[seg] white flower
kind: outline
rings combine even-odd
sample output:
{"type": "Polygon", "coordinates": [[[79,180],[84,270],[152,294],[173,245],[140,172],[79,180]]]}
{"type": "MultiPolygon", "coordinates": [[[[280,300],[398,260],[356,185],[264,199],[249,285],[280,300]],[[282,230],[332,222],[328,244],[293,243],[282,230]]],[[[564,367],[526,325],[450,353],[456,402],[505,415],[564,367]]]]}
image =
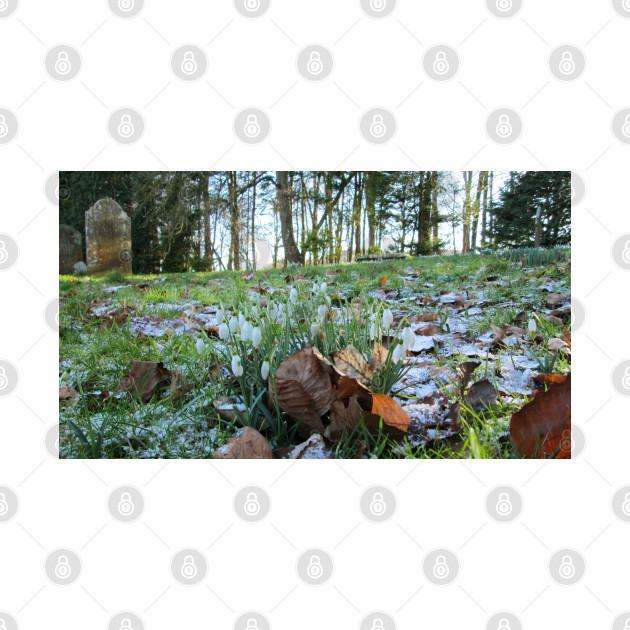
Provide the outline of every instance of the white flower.
{"type": "Polygon", "coordinates": [[[404,346],[402,344],[398,344],[394,349],[392,355],[392,360],[394,363],[398,363],[406,354],[406,350],[404,346]]]}
{"type": "Polygon", "coordinates": [[[317,322],[313,322],[315,323],[312,323],[310,328],[311,334],[311,336],[315,337],[319,332],[320,330],[320,324],[317,322]]]}
{"type": "Polygon", "coordinates": [[[326,305],[320,305],[318,308],[318,314],[321,321],[323,322],[326,317],[326,315],[328,311],[328,309],[326,305]]]}
{"type": "Polygon", "coordinates": [[[226,341],[229,337],[229,330],[228,326],[224,321],[219,327],[219,337],[220,339],[226,341]]]}
{"type": "Polygon", "coordinates": [[[370,327],[370,339],[373,341],[376,335],[376,324],[374,323],[372,323],[370,327]]]}
{"type": "Polygon", "coordinates": [[[251,341],[252,339],[253,328],[252,324],[248,321],[244,321],[243,325],[241,327],[241,341],[251,341]]]}
{"type": "Polygon", "coordinates": [[[229,321],[229,328],[230,332],[234,334],[238,330],[239,324],[239,323],[235,316],[232,316],[229,321]]]}
{"type": "Polygon", "coordinates": [[[312,290],[312,292],[316,294],[318,292],[319,288],[318,284],[316,283],[314,283],[312,290]]]}
{"type": "Polygon", "coordinates": [[[242,314],[244,313],[239,312],[238,320],[238,324],[241,329],[245,323],[246,320],[244,315],[242,314]]]}
{"type": "Polygon", "coordinates": [[[392,312],[389,308],[384,310],[382,317],[382,325],[385,330],[388,330],[391,326],[393,322],[394,317],[392,312]]]}
{"type": "Polygon", "coordinates": [[[405,327],[402,333],[402,340],[404,348],[407,349],[414,347],[416,342],[416,334],[412,331],[410,327],[405,327]]]}
{"type": "Polygon", "coordinates": [[[530,333],[535,333],[537,330],[537,325],[535,319],[530,319],[528,323],[528,329],[530,333]]]}
{"type": "Polygon", "coordinates": [[[290,294],[289,298],[291,302],[291,303],[296,304],[298,299],[298,294],[297,289],[293,288],[292,288],[290,292],[290,294]]]}
{"type": "Polygon", "coordinates": [[[220,325],[223,323],[224,319],[224,313],[220,310],[218,310],[216,316],[217,323],[220,325]]]}
{"type": "Polygon", "coordinates": [[[320,291],[321,293],[325,293],[327,289],[327,284],[326,282],[322,282],[320,286],[320,291]]]}
{"type": "Polygon", "coordinates": [[[260,345],[262,338],[262,332],[260,327],[254,327],[251,336],[252,344],[254,348],[258,348],[260,345]]]}
{"type": "Polygon", "coordinates": [[[270,365],[268,361],[264,361],[262,364],[261,369],[261,376],[263,380],[267,380],[270,370],[270,365]]]}
{"type": "Polygon", "coordinates": [[[200,355],[204,352],[206,345],[200,337],[196,342],[195,346],[197,351],[200,355]]]}
{"type": "Polygon", "coordinates": [[[233,355],[231,363],[232,371],[234,375],[238,377],[243,375],[244,370],[241,364],[241,358],[237,355],[233,355]]]}

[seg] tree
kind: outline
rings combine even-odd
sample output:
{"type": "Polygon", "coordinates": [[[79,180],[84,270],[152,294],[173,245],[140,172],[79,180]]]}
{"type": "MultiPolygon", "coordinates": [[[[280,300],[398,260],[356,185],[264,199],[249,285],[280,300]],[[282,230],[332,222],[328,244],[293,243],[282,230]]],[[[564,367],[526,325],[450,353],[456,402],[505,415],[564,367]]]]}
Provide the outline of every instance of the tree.
{"type": "Polygon", "coordinates": [[[288,263],[294,263],[303,264],[304,259],[297,246],[294,236],[291,191],[289,184],[289,173],[286,171],[276,171],[277,205],[281,227],[282,240],[285,252],[285,265],[288,263]]]}

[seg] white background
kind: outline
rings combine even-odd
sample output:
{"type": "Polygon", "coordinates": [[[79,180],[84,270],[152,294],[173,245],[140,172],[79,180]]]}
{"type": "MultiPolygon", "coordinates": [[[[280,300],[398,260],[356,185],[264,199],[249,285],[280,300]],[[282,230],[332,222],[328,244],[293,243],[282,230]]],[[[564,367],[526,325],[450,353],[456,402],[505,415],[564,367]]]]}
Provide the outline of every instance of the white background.
{"type": "Polygon", "coordinates": [[[148,0],[142,14],[126,21],[111,13],[105,1],[21,2],[16,12],[0,22],[0,106],[12,109],[21,121],[18,138],[0,148],[0,230],[19,241],[20,259],[12,269],[1,273],[0,356],[19,367],[20,386],[0,403],[0,484],[11,486],[20,496],[20,511],[12,521],[0,525],[0,609],[14,614],[23,630],[53,626],[66,629],[104,628],[115,611],[138,611],[149,629],[231,627],[238,614],[249,609],[266,613],[275,629],[356,628],[368,610],[388,610],[400,628],[482,628],[495,610],[513,610],[530,629],[609,628],[615,616],[630,607],[628,526],[610,511],[611,495],[628,482],[629,406],[610,384],[612,366],[630,355],[626,316],[630,303],[626,273],[612,264],[611,242],[627,230],[629,150],[610,133],[613,113],[629,105],[627,62],[630,57],[630,21],[617,15],[609,2],[527,0],[518,16],[504,21],[492,15],[481,0],[399,1],[395,13],[379,21],[364,16],[358,2],[274,0],[267,16],[247,21],[228,0],[163,2],[148,0]],[[583,453],[572,462],[494,461],[225,462],[55,461],[42,443],[46,429],[56,423],[58,336],[44,324],[44,306],[57,295],[57,208],[44,196],[44,180],[57,170],[314,169],[465,169],[553,169],[578,171],[587,183],[586,197],[573,211],[573,294],[586,305],[587,322],[574,337],[574,420],[588,437],[583,453]],[[297,554],[308,547],[324,547],[334,555],[335,573],[329,584],[317,588],[301,585],[294,570],[297,554]],[[445,589],[429,585],[421,574],[421,559],[431,548],[444,546],[458,553],[462,568],[458,581],[445,589]],[[267,488],[273,501],[269,518],[257,525],[242,524],[231,509],[234,492],[251,482],[267,488]],[[270,139],[255,148],[241,144],[232,133],[233,116],[249,104],[264,108],[273,119],[270,139]],[[46,554],[57,547],[72,547],[82,556],[83,572],[77,584],[63,589],[50,583],[42,571],[46,554]],[[208,578],[198,587],[182,587],[169,573],[170,557],[181,547],[201,548],[210,560],[208,578]],[[357,122],[362,111],[377,104],[394,111],[399,126],[391,143],[375,148],[361,139],[357,122]],[[336,58],[332,76],[321,84],[305,82],[295,70],[298,49],[311,42],[327,44],[336,58]],[[493,486],[513,484],[524,496],[525,508],[517,522],[500,526],[486,515],[483,499],[493,486]],[[123,105],[138,108],[147,122],[143,139],[133,146],[118,146],[107,136],[106,122],[110,111],[123,105]],[[552,551],[564,546],[577,548],[587,560],[586,578],[574,587],[560,587],[548,577],[547,563],[552,551]],[[141,520],[127,526],[114,521],[105,509],[108,492],[121,483],[140,487],[147,505],[141,520]],[[519,110],[525,125],[521,140],[507,147],[491,143],[483,126],[489,111],[504,104],[519,110]],[[456,47],[462,62],[459,74],[448,83],[435,83],[422,74],[422,51],[436,42],[456,47]],[[183,84],[170,72],[170,53],[182,43],[196,43],[206,49],[210,65],[203,80],[183,84]],[[358,503],[361,490],[374,483],[388,486],[397,494],[398,510],[389,522],[377,526],[362,518],[358,503]],[[77,46],[84,62],[80,76],[66,84],[50,80],[42,63],[47,49],[60,42],[77,46]],[[548,72],[547,57],[561,43],[577,44],[587,56],[586,73],[574,83],[561,83],[548,72]]]}

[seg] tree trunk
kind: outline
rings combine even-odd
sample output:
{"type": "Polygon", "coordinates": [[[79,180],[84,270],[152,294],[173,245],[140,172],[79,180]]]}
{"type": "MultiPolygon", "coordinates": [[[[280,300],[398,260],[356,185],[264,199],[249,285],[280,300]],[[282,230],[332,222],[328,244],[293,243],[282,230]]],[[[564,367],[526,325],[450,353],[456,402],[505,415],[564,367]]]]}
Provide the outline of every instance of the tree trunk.
{"type": "Polygon", "coordinates": [[[487,171],[480,171],[479,173],[476,196],[472,211],[472,232],[470,245],[472,250],[475,249],[477,242],[477,234],[479,217],[481,200],[481,195],[485,191],[487,184],[487,171]]]}
{"type": "MultiPolygon", "coordinates": [[[[252,267],[255,271],[257,267],[256,253],[255,240],[255,226],[256,204],[256,185],[254,182],[252,193],[251,225],[251,235],[252,257],[252,267]]],[[[257,176],[257,171],[253,171],[253,179],[255,183],[257,176]]]]}
{"type": "Polygon", "coordinates": [[[471,195],[472,179],[473,171],[464,171],[463,174],[465,186],[465,197],[462,218],[462,229],[463,233],[462,244],[462,253],[468,253],[470,250],[470,230],[471,208],[471,195]]]}
{"type": "Polygon", "coordinates": [[[542,226],[542,211],[543,209],[542,204],[538,204],[535,220],[535,226],[534,247],[538,248],[541,244],[542,226]]]}
{"type": "Polygon", "coordinates": [[[230,253],[228,264],[228,269],[240,270],[241,262],[240,239],[240,214],[238,205],[237,178],[237,172],[233,171],[227,171],[228,195],[228,201],[230,217],[231,238],[230,253]]]}
{"type": "Polygon", "coordinates": [[[303,264],[303,258],[297,246],[294,236],[291,197],[288,182],[288,171],[276,171],[276,182],[278,210],[280,217],[282,240],[285,253],[285,267],[287,263],[294,263],[303,264]]]}
{"type": "Polygon", "coordinates": [[[375,245],[376,223],[376,186],[375,171],[369,171],[367,175],[366,192],[366,211],[368,226],[368,253],[375,245]]]}

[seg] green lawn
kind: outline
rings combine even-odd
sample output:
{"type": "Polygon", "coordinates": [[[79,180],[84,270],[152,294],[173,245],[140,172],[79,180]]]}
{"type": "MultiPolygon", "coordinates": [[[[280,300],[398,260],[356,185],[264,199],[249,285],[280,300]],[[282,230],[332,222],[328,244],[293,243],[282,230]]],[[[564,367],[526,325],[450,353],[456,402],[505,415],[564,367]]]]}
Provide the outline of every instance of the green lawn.
{"type": "Polygon", "coordinates": [[[326,358],[352,343],[368,360],[376,340],[389,346],[387,331],[380,331],[384,309],[389,308],[394,316],[392,334],[410,322],[417,335],[415,344],[398,364],[391,360],[371,388],[389,394],[411,417],[410,431],[404,439],[394,439],[385,429],[370,433],[363,425],[326,446],[328,457],[431,458],[511,458],[516,456],[509,438],[509,419],[537,386],[531,377],[541,372],[570,372],[570,347],[562,347],[563,331],[570,329],[570,251],[534,251],[494,254],[411,258],[407,260],[258,271],[250,279],[239,272],[197,273],[146,276],[60,277],[60,386],[72,387],[79,395],[73,400],[60,401],[60,458],[212,458],[215,450],[241,431],[240,424],[258,424],[273,448],[297,445],[296,422],[267,399],[267,383],[260,371],[264,360],[270,364],[271,378],[283,359],[313,342],[326,358]],[[445,410],[458,399],[456,366],[471,360],[479,361],[470,383],[487,378],[498,391],[498,400],[478,412],[464,400],[460,406],[461,430],[455,433],[445,425],[445,410]],[[158,388],[148,402],[117,389],[134,360],[162,362],[178,379],[173,388],[158,388]],[[228,322],[232,313],[256,327],[263,321],[258,349],[236,331],[225,342],[216,336],[218,309],[228,322]],[[490,326],[504,324],[524,329],[525,335],[511,328],[501,340],[490,326]],[[244,375],[235,377],[230,358],[239,355],[244,375]],[[420,322],[422,316],[436,315],[432,321],[420,322]],[[295,303],[291,300],[291,288],[298,290],[295,303]]]}

